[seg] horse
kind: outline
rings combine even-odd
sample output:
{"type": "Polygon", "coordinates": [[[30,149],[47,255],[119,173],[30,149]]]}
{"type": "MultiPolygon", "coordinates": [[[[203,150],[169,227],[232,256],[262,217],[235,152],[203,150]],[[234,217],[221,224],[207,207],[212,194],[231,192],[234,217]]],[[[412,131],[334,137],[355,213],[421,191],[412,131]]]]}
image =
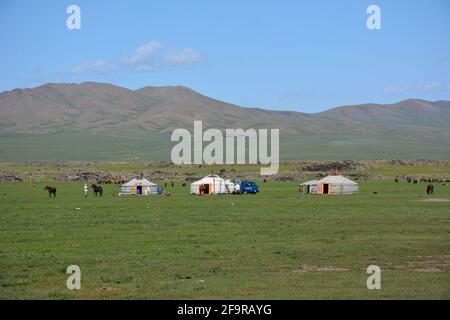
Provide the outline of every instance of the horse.
{"type": "Polygon", "coordinates": [[[57,189],[53,187],[49,186],[45,186],[44,190],[48,191],[49,197],[51,197],[53,195],[54,198],[56,198],[56,195],[57,189]]]}
{"type": "Polygon", "coordinates": [[[91,187],[92,188],[94,192],[94,196],[100,195],[98,196],[102,197],[103,192],[103,188],[94,184],[92,184],[91,187]]]}
{"type": "Polygon", "coordinates": [[[209,186],[208,186],[204,184],[203,184],[199,186],[199,195],[203,195],[208,193],[206,192],[209,191],[209,186]]]}

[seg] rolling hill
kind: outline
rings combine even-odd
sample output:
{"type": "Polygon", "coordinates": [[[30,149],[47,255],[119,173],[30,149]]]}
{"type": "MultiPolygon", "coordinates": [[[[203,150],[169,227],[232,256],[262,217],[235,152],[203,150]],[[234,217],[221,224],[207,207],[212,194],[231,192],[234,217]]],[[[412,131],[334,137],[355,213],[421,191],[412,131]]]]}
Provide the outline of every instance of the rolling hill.
{"type": "Polygon", "coordinates": [[[87,82],[79,84],[47,84],[31,89],[17,89],[0,93],[0,161],[59,160],[118,160],[138,158],[152,160],[169,159],[172,145],[169,135],[175,128],[185,128],[192,130],[194,120],[203,120],[204,127],[219,128],[279,128],[281,133],[281,159],[406,158],[450,158],[450,101],[433,102],[415,99],[411,99],[388,105],[372,104],[340,107],[313,114],[288,111],[276,111],[253,108],[245,108],[210,98],[185,87],[145,87],[134,91],[109,84],[87,82]]]}

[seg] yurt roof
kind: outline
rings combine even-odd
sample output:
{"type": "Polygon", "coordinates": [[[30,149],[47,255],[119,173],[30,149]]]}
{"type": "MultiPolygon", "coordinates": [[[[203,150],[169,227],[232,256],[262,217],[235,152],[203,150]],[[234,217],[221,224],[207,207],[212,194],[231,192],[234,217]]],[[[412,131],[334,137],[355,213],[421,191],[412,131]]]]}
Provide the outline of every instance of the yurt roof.
{"type": "Polygon", "coordinates": [[[336,175],[334,176],[328,176],[318,181],[321,183],[332,184],[351,184],[356,185],[357,183],[351,180],[340,175],[336,175]]]}
{"type": "Polygon", "coordinates": [[[214,181],[224,181],[220,176],[216,175],[209,175],[199,180],[192,183],[193,184],[203,184],[212,183],[214,181]]]}
{"type": "Polygon", "coordinates": [[[122,187],[130,187],[139,186],[148,187],[155,186],[157,185],[153,183],[146,179],[145,178],[141,179],[140,179],[135,178],[130,181],[122,185],[122,187]]]}
{"type": "Polygon", "coordinates": [[[312,180],[302,183],[302,185],[313,185],[318,184],[319,181],[317,180],[312,180]]]}

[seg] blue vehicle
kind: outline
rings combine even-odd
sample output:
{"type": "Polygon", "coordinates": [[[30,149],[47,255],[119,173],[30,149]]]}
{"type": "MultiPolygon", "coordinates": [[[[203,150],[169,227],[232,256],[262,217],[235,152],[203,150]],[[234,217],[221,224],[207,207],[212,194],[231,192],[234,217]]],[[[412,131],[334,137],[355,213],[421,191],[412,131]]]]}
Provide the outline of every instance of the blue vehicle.
{"type": "Polygon", "coordinates": [[[259,187],[256,183],[255,181],[245,180],[237,180],[235,181],[236,185],[236,188],[235,186],[236,193],[243,194],[255,194],[259,192],[259,187]]]}

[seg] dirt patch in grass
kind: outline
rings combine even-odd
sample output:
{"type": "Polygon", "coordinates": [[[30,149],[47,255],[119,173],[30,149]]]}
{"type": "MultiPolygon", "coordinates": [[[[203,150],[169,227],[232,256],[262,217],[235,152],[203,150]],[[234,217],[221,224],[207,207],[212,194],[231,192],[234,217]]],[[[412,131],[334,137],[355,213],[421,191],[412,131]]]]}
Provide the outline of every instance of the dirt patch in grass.
{"type": "Polygon", "coordinates": [[[428,202],[450,202],[450,200],[449,199],[441,198],[433,198],[429,199],[422,199],[417,201],[428,202]]]}
{"type": "Polygon", "coordinates": [[[438,256],[417,256],[414,260],[408,261],[403,265],[399,266],[400,269],[407,270],[411,270],[417,272],[432,273],[441,272],[445,272],[450,270],[450,255],[440,255],[438,256]]]}
{"type": "Polygon", "coordinates": [[[426,266],[428,267],[422,268],[414,269],[415,272],[421,272],[430,273],[440,272],[444,271],[438,268],[432,267],[426,266]]]}
{"type": "Polygon", "coordinates": [[[298,269],[292,271],[297,273],[300,272],[309,272],[313,271],[326,272],[343,272],[348,271],[350,270],[346,268],[342,268],[331,266],[321,266],[307,265],[303,265],[298,269]]]}
{"type": "Polygon", "coordinates": [[[105,292],[117,290],[118,289],[116,289],[112,287],[106,286],[108,287],[104,287],[98,288],[95,290],[105,292]]]}

